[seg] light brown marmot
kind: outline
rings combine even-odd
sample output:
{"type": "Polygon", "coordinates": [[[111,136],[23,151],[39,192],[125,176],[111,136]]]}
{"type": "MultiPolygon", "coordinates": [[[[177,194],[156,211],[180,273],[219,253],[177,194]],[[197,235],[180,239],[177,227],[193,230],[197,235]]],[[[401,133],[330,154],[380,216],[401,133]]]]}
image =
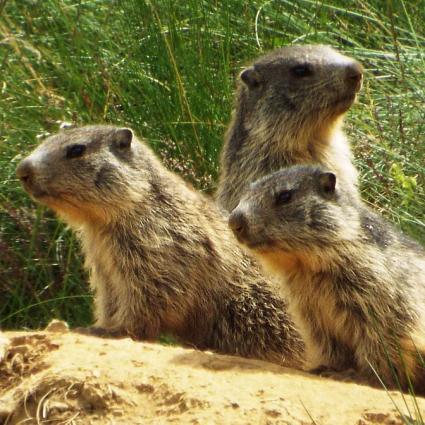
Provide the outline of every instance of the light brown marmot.
{"type": "Polygon", "coordinates": [[[48,138],[18,165],[17,173],[24,187],[35,200],[51,208],[77,231],[91,276],[90,280],[95,296],[95,318],[99,333],[116,334],[126,333],[136,338],[150,339],[158,337],[162,333],[172,333],[183,341],[198,348],[268,360],[290,366],[298,365],[303,345],[287,314],[285,302],[274,293],[248,257],[242,253],[231,231],[213,203],[186,185],[183,180],[165,168],[146,145],[137,140],[130,129],[101,126],[90,126],[65,131],[48,138]]]}
{"type": "Polygon", "coordinates": [[[274,173],[253,183],[229,218],[229,223],[238,239],[253,252],[265,267],[280,276],[293,318],[306,342],[306,355],[310,362],[310,367],[325,367],[335,371],[353,368],[374,381],[371,365],[386,385],[398,387],[397,380],[403,389],[407,389],[409,379],[415,386],[415,392],[425,395],[425,252],[421,246],[407,237],[367,207],[341,182],[336,186],[337,176],[317,166],[295,166],[274,173]]]}
{"type": "Polygon", "coordinates": [[[354,185],[357,185],[357,172],[352,163],[352,157],[348,141],[342,130],[343,115],[353,104],[362,82],[362,67],[357,61],[342,55],[330,47],[321,45],[307,45],[287,47],[276,50],[258,59],[241,73],[237,90],[233,116],[225,136],[225,142],[221,153],[220,178],[216,197],[219,205],[223,210],[230,212],[236,207],[247,185],[261,177],[286,166],[309,163],[318,163],[336,171],[338,177],[354,185]]]}

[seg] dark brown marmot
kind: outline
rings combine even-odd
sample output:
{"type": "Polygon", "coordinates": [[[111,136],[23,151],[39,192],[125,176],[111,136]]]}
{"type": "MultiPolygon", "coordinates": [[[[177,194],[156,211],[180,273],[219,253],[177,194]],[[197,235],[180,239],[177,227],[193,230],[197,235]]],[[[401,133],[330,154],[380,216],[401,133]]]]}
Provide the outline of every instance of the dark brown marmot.
{"type": "Polygon", "coordinates": [[[98,333],[117,334],[129,334],[136,338],[150,339],[158,337],[160,333],[172,333],[183,341],[198,348],[262,359],[292,366],[298,365],[303,345],[287,314],[284,301],[272,292],[267,282],[256,269],[251,259],[241,252],[231,231],[213,203],[186,185],[182,179],[165,169],[147,146],[136,139],[130,129],[101,126],[91,126],[64,131],[46,140],[18,165],[17,173],[24,187],[35,200],[51,208],[77,231],[91,276],[90,280],[95,296],[95,314],[98,333]]]}
{"type": "Polygon", "coordinates": [[[232,120],[227,131],[221,157],[221,172],[217,195],[217,201],[220,207],[229,212],[236,207],[247,185],[261,177],[286,166],[309,163],[318,163],[335,170],[338,176],[353,185],[357,185],[357,172],[353,165],[349,144],[342,130],[343,115],[352,105],[361,86],[362,78],[362,67],[357,61],[342,55],[330,47],[319,45],[285,47],[274,51],[258,59],[241,73],[236,95],[235,107],[232,120]]]}
{"type": "Polygon", "coordinates": [[[306,354],[312,368],[324,366],[333,370],[357,369],[364,376],[373,378],[372,367],[385,384],[406,389],[410,379],[417,393],[425,394],[425,252],[421,246],[407,237],[368,208],[341,183],[336,186],[337,175],[315,166],[296,166],[276,172],[253,183],[229,218],[229,224],[239,240],[253,252],[266,268],[282,277],[282,284],[288,300],[290,311],[306,342],[306,354]]]}

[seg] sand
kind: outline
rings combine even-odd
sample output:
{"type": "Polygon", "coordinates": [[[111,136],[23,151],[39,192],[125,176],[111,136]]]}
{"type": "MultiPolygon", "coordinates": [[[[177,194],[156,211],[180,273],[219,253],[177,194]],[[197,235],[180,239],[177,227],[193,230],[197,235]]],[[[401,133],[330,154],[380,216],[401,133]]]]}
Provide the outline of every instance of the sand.
{"type": "MultiPolygon", "coordinates": [[[[268,425],[293,424],[353,424],[360,425],[379,424],[396,425],[404,423],[401,414],[413,419],[418,416],[411,398],[397,393],[311,375],[265,362],[171,346],[121,339],[103,339],[71,332],[60,323],[42,332],[7,332],[0,336],[0,424],[194,424],[268,425]]],[[[425,399],[417,398],[416,402],[425,418],[425,399]]]]}

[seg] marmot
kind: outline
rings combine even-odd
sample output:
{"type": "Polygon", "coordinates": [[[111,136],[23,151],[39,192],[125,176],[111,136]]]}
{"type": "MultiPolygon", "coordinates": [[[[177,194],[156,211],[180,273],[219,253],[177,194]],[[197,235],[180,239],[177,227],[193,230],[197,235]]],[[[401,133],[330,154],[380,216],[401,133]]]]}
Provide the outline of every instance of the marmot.
{"type": "Polygon", "coordinates": [[[271,174],[253,183],[229,218],[229,224],[240,242],[249,248],[266,268],[282,277],[282,285],[289,304],[289,310],[306,343],[306,356],[314,368],[324,366],[332,370],[344,370],[352,367],[373,382],[372,367],[385,384],[406,389],[409,380],[416,385],[415,391],[425,394],[425,252],[420,245],[407,237],[367,207],[341,182],[336,186],[337,175],[317,166],[294,166],[271,174]]]}
{"type": "Polygon", "coordinates": [[[37,201],[51,208],[78,232],[91,276],[90,282],[95,295],[95,318],[99,333],[118,335],[124,333],[140,339],[154,339],[161,333],[171,333],[196,348],[267,360],[294,367],[298,365],[304,346],[287,313],[285,302],[269,288],[269,284],[254,265],[251,258],[244,254],[214,203],[192,189],[179,177],[166,170],[150,149],[136,138],[130,129],[107,126],[89,126],[64,131],[47,139],[18,165],[17,174],[28,193],[37,201]]]}
{"type": "MultiPolygon", "coordinates": [[[[308,163],[318,163],[335,170],[339,177],[354,185],[357,184],[357,172],[352,163],[352,157],[349,144],[342,130],[343,115],[353,103],[362,83],[362,66],[355,60],[342,55],[330,47],[319,45],[285,47],[274,51],[257,60],[240,74],[240,82],[238,86],[233,116],[225,137],[225,142],[221,153],[220,178],[216,197],[219,205],[223,210],[230,212],[235,208],[248,184],[272,172],[286,166],[308,163]]],[[[357,193],[356,186],[352,192],[357,193]]]]}

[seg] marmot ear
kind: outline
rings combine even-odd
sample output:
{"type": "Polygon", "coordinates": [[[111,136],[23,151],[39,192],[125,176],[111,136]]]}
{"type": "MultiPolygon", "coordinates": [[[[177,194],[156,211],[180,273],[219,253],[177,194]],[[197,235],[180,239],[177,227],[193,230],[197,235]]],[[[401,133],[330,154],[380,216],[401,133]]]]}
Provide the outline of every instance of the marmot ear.
{"type": "Polygon", "coordinates": [[[250,88],[254,88],[258,87],[261,83],[261,75],[253,68],[255,67],[249,67],[242,71],[240,75],[240,79],[250,88]]]}
{"type": "Polygon", "coordinates": [[[319,179],[320,187],[324,193],[331,194],[335,193],[336,181],[336,176],[334,173],[330,172],[325,172],[320,174],[319,179]]]}
{"type": "Polygon", "coordinates": [[[125,149],[130,147],[133,137],[133,133],[131,129],[127,128],[120,128],[115,131],[113,143],[114,143],[114,145],[120,149],[125,149]]]}

